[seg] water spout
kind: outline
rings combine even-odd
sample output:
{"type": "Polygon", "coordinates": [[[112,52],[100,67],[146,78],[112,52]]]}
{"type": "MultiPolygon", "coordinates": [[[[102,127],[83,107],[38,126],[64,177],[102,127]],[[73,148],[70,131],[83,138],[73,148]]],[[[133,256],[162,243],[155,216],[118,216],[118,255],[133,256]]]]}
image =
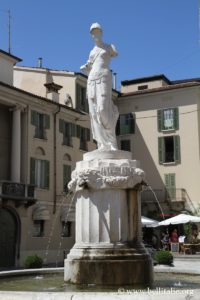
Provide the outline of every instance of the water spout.
{"type": "Polygon", "coordinates": [[[165,220],[164,213],[157,197],[156,194],[152,188],[147,182],[143,182],[143,185],[147,187],[152,193],[153,194],[156,201],[158,205],[160,211],[162,215],[163,220],[165,220]]]}

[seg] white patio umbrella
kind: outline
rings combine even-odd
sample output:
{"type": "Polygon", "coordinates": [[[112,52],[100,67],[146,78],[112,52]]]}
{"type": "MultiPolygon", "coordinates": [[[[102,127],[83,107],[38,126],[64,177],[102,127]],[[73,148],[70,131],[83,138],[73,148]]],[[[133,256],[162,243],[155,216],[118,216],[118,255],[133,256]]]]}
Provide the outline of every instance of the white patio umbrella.
{"type": "Polygon", "coordinates": [[[155,227],[159,226],[159,222],[155,220],[142,216],[141,217],[142,227],[155,227]]]}
{"type": "Polygon", "coordinates": [[[172,224],[172,225],[181,224],[190,223],[188,222],[195,223],[200,223],[200,217],[194,216],[184,214],[180,214],[176,216],[163,221],[159,222],[159,226],[166,226],[172,224]]]}

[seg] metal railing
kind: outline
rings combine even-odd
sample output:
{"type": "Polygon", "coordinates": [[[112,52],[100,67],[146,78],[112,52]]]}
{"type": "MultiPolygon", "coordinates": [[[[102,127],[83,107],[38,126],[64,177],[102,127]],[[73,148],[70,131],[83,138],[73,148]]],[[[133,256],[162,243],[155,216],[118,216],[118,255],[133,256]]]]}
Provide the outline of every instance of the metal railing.
{"type": "MultiPolygon", "coordinates": [[[[171,202],[178,202],[180,201],[185,202],[187,198],[187,195],[185,189],[169,189],[165,188],[167,189],[153,189],[157,197],[160,202],[166,202],[164,201],[171,202]]],[[[147,203],[155,202],[155,198],[153,194],[150,190],[146,190],[141,193],[141,197],[142,201],[147,203]]]]}
{"type": "Polygon", "coordinates": [[[16,204],[21,204],[30,205],[34,204],[37,200],[36,199],[35,190],[35,186],[33,185],[26,184],[22,183],[18,183],[9,181],[0,181],[0,198],[4,200],[12,200],[16,201],[16,204]]]}

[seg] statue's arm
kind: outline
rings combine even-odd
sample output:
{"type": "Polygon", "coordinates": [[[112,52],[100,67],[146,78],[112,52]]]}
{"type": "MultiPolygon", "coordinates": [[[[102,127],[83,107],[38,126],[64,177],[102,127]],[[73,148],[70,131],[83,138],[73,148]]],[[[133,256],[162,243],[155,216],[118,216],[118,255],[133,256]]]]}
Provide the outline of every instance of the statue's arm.
{"type": "Polygon", "coordinates": [[[85,64],[80,67],[81,71],[85,72],[83,73],[89,74],[92,68],[92,63],[93,65],[92,60],[91,54],[90,52],[89,58],[86,64],[85,64]]]}
{"type": "Polygon", "coordinates": [[[89,73],[91,69],[91,64],[88,60],[88,62],[80,67],[80,70],[87,74],[89,74],[89,73]]]}
{"type": "Polygon", "coordinates": [[[113,57],[118,56],[118,52],[116,48],[112,43],[110,46],[111,56],[113,57]]]}

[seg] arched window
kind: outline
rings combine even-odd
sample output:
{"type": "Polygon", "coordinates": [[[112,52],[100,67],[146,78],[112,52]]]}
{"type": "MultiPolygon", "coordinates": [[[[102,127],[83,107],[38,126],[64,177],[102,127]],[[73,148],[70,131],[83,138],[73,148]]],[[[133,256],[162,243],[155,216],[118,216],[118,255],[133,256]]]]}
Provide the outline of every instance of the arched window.
{"type": "Polygon", "coordinates": [[[35,154],[38,155],[43,155],[44,157],[45,153],[45,152],[43,148],[41,147],[37,147],[35,151],[35,154]]]}
{"type": "Polygon", "coordinates": [[[71,156],[70,155],[66,153],[67,154],[64,154],[63,160],[66,161],[71,161],[71,156]]]}

